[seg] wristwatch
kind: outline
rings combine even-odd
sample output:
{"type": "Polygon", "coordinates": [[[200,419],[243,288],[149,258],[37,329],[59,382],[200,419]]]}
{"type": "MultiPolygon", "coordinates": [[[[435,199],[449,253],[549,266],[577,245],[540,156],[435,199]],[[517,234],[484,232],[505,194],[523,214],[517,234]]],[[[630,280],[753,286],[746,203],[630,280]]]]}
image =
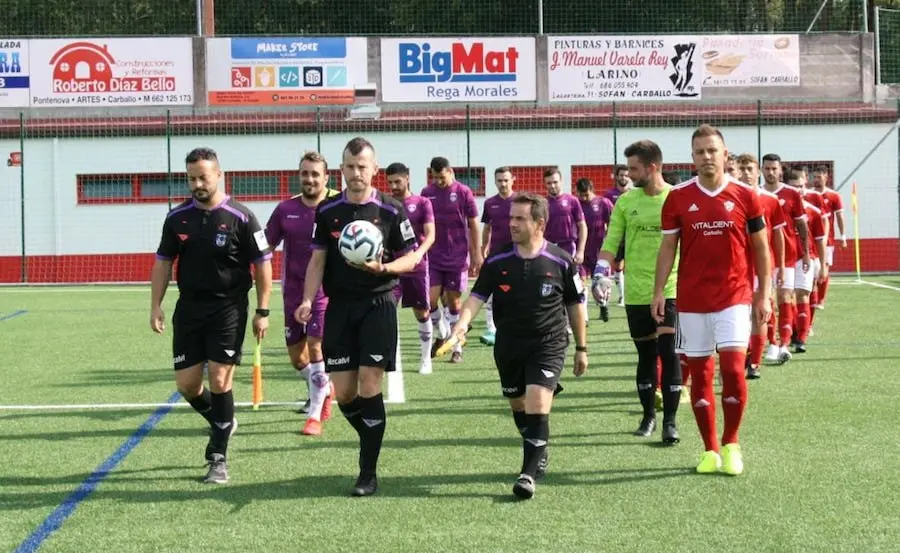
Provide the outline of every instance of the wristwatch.
{"type": "Polygon", "coordinates": [[[587,346],[577,346],[577,344],[575,348],[576,352],[582,352],[586,353],[589,351],[588,350],[587,346]]]}
{"type": "Polygon", "coordinates": [[[257,315],[259,315],[263,317],[268,317],[270,314],[270,310],[268,309],[257,308],[255,311],[257,315]]]}

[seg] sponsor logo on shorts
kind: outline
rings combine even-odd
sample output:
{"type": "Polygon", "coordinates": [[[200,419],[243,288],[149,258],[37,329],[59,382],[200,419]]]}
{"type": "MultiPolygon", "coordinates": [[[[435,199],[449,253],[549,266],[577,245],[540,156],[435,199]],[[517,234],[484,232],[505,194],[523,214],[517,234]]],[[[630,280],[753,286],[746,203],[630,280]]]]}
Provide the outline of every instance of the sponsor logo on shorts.
{"type": "Polygon", "coordinates": [[[229,349],[225,349],[224,352],[228,357],[232,357],[235,355],[236,351],[237,350],[229,349]]]}
{"type": "Polygon", "coordinates": [[[186,354],[181,354],[179,355],[174,357],[173,360],[173,364],[184,362],[186,358],[186,354]]]}
{"type": "Polygon", "coordinates": [[[330,366],[342,365],[350,363],[350,357],[348,356],[337,358],[326,358],[326,364],[330,366]]]}
{"type": "Polygon", "coordinates": [[[544,376],[544,377],[549,379],[555,377],[555,372],[543,369],[541,371],[544,376]]]}
{"type": "Polygon", "coordinates": [[[384,356],[382,355],[370,354],[370,358],[374,361],[377,362],[381,362],[384,358],[384,356]]]}
{"type": "Polygon", "coordinates": [[[503,387],[502,390],[505,393],[515,393],[519,392],[518,387],[503,387]]]}

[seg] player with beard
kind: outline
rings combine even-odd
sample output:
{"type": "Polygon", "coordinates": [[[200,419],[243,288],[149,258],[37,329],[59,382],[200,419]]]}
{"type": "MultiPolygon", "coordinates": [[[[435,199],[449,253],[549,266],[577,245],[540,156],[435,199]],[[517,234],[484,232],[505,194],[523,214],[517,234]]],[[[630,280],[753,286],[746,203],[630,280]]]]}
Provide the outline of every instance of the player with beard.
{"type": "Polygon", "coordinates": [[[615,254],[625,242],[626,284],[625,308],[630,334],[638,354],[638,360],[635,378],[638,396],[643,410],[643,416],[634,435],[648,438],[657,427],[655,398],[658,384],[657,359],[662,363],[662,399],[663,409],[662,442],[671,446],[679,441],[676,423],[676,415],[681,397],[682,383],[681,367],[675,345],[676,309],[675,303],[676,279],[674,272],[666,281],[664,287],[665,304],[663,320],[658,322],[650,309],[656,277],[656,259],[663,236],[660,232],[663,206],[672,188],[662,178],[662,152],[657,144],[647,139],[627,146],[624,153],[628,161],[629,173],[635,188],[620,196],[612,212],[611,221],[594,272],[593,294],[600,297],[607,295],[611,282],[610,277],[615,254]]]}
{"type": "MultiPolygon", "coordinates": [[[[585,248],[585,258],[580,268],[582,277],[591,277],[598,260],[599,251],[606,235],[612,211],[613,205],[608,198],[595,194],[594,185],[590,179],[583,178],[576,181],[576,193],[580,201],[587,227],[588,236],[585,248]]],[[[608,299],[608,292],[605,296],[595,299],[599,306],[601,320],[605,322],[609,320],[608,299]]]]}
{"type": "MultiPolygon", "coordinates": [[[[632,188],[633,184],[630,178],[628,168],[624,165],[618,164],[614,166],[613,176],[614,180],[614,187],[604,193],[604,197],[607,198],[614,206],[621,195],[632,188]]],[[[625,251],[625,244],[623,243],[616,255],[613,267],[614,271],[614,275],[613,279],[618,291],[618,305],[623,308],[625,304],[625,280],[623,276],[625,251]]]]}
{"type": "MultiPolygon", "coordinates": [[[[482,255],[486,259],[500,248],[512,241],[510,231],[509,223],[515,178],[509,167],[498,167],[494,173],[495,183],[498,193],[485,200],[481,221],[483,225],[482,232],[482,255]]],[[[479,340],[486,345],[494,345],[496,337],[496,328],[493,318],[492,298],[488,298],[485,304],[486,320],[486,330],[479,340]]]]}
{"type": "Polygon", "coordinates": [[[313,303],[311,317],[308,323],[302,324],[296,321],[293,315],[302,300],[306,270],[312,253],[311,247],[316,207],[326,198],[337,193],[326,188],[329,177],[325,158],[317,152],[306,152],[301,159],[299,168],[301,185],[301,193],[279,203],[274,210],[266,225],[266,235],[272,250],[283,243],[282,275],[282,291],[284,307],[284,333],[289,357],[293,366],[306,379],[309,393],[309,404],[307,408],[307,420],[301,433],[305,435],[322,435],[322,424],[330,418],[334,393],[330,378],[326,372],[322,350],[322,340],[325,312],[328,301],[320,288],[313,303]]]}
{"type": "Polygon", "coordinates": [[[427,375],[433,373],[431,350],[433,335],[432,325],[429,316],[429,306],[428,252],[435,240],[435,230],[433,209],[430,201],[420,196],[411,193],[409,179],[409,169],[403,163],[392,163],[384,170],[393,198],[403,203],[408,217],[416,236],[417,246],[415,253],[420,259],[413,271],[400,275],[398,285],[395,289],[395,298],[402,303],[402,307],[412,309],[417,322],[420,340],[420,352],[421,358],[419,374],[427,375]]]}
{"type": "MultiPolygon", "coordinates": [[[[830,269],[833,264],[835,244],[836,228],[840,234],[842,248],[847,248],[847,239],[845,233],[844,208],[841,195],[829,187],[829,169],[824,166],[818,166],[814,172],[813,188],[822,195],[826,209],[829,214],[828,235],[824,265],[830,269]]],[[[826,276],[818,286],[818,302],[815,309],[824,309],[826,296],[830,281],[830,276],[826,276]]]]}

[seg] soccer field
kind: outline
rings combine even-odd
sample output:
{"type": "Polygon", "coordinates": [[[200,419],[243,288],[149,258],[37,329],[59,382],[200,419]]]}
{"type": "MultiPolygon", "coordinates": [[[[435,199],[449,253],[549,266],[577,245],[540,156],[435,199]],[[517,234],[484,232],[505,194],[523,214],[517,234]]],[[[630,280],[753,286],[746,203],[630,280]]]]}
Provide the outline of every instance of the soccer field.
{"type": "MultiPolygon", "coordinates": [[[[171,410],[145,405],[112,407],[107,404],[164,404],[175,399],[171,371],[171,327],[163,337],[149,331],[148,287],[0,288],[0,355],[6,362],[0,413],[2,471],[0,475],[0,551],[209,551],[520,552],[881,552],[896,551],[900,542],[900,448],[894,416],[900,347],[900,277],[882,277],[858,285],[847,278],[834,278],[826,310],[818,313],[808,353],[781,367],[764,367],[762,380],[749,382],[750,400],[741,435],[747,471],[740,477],[694,475],[692,470],[703,447],[688,404],[678,413],[682,442],[674,448],[659,448],[659,430],[649,442],[630,436],[641,416],[633,381],[636,355],[628,338],[623,309],[612,307],[610,323],[591,321],[589,374],[576,381],[568,365],[551,420],[550,470],[530,502],[513,502],[511,489],[521,461],[521,443],[500,393],[490,349],[478,343],[484,316],[479,315],[461,366],[437,361],[433,376],[418,376],[418,336],[410,310],[401,315],[407,403],[390,405],[377,496],[359,499],[346,496],[357,473],[357,436],[338,413],[318,439],[299,435],[304,419],[290,404],[238,409],[239,428],[229,447],[230,483],[223,486],[201,485],[206,434],[201,419],[180,400],[171,410]]],[[[289,403],[306,394],[283,349],[280,311],[273,310],[272,331],[264,344],[265,401],[289,403]]],[[[235,400],[250,401],[250,369],[246,364],[236,372],[235,400]]],[[[168,319],[178,291],[172,288],[166,301],[168,319]]]]}

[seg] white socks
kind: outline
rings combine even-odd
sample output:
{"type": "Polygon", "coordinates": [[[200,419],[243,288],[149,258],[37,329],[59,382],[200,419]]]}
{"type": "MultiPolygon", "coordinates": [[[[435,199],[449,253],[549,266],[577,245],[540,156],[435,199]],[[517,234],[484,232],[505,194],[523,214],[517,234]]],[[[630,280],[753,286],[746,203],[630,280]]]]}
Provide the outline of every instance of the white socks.
{"type": "Polygon", "coordinates": [[[417,321],[420,340],[420,349],[421,359],[423,363],[427,360],[430,362],[431,356],[431,349],[433,341],[433,333],[432,322],[426,319],[425,321],[417,321]]]}
{"type": "Polygon", "coordinates": [[[325,370],[324,361],[311,363],[309,366],[309,377],[310,405],[307,417],[318,421],[321,420],[321,413],[324,403],[330,395],[330,379],[325,370]]]}

